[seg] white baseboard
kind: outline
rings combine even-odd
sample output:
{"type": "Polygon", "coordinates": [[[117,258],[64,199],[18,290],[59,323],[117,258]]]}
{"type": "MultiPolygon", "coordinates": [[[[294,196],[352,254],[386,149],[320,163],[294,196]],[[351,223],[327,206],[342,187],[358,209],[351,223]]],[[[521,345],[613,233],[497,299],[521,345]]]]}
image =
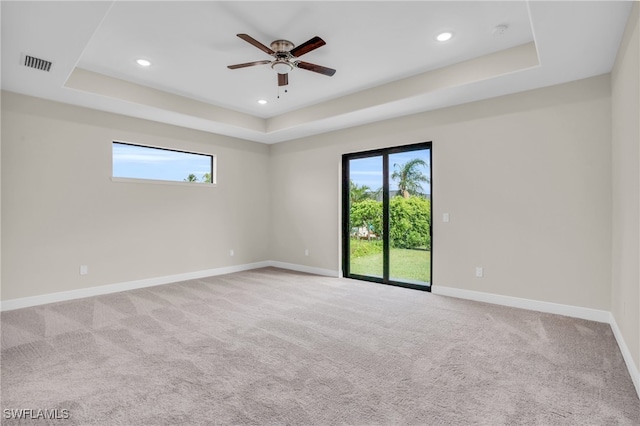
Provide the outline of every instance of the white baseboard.
{"type": "Polygon", "coordinates": [[[614,316],[611,312],[610,315],[610,324],[615,337],[626,364],[636,390],[636,392],[640,399],[640,373],[634,361],[630,351],[624,339],[621,331],[618,326],[614,316]]]}
{"type": "Polygon", "coordinates": [[[154,286],[177,282],[214,276],[272,266],[272,261],[260,262],[198,271],[152,278],[91,287],[22,298],[8,300],[0,302],[0,311],[6,311],[45,304],[101,295],[154,286]]]}
{"type": "Polygon", "coordinates": [[[324,276],[338,277],[340,272],[331,270],[275,261],[265,261],[231,266],[185,273],[152,278],[98,286],[15,299],[0,301],[0,311],[6,311],[52,303],[107,294],[189,280],[233,273],[267,267],[274,267],[324,276]]]}
{"type": "Polygon", "coordinates": [[[296,264],[294,264],[276,261],[271,261],[270,266],[279,268],[284,269],[307,273],[317,275],[332,277],[340,277],[339,271],[327,269],[312,267],[296,264]]]}
{"type": "Polygon", "coordinates": [[[611,315],[609,311],[599,310],[594,309],[554,303],[494,294],[433,285],[431,291],[435,294],[476,301],[542,312],[556,314],[599,322],[609,323],[611,315]]]}

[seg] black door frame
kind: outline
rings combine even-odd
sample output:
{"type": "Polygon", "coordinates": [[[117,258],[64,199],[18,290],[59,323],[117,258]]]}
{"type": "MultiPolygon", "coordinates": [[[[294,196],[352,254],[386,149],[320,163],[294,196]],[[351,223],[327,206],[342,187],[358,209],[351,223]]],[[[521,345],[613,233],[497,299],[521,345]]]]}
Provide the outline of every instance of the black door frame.
{"type": "Polygon", "coordinates": [[[432,231],[433,213],[432,142],[423,142],[415,144],[351,153],[343,154],[342,159],[342,268],[344,277],[426,291],[431,291],[433,272],[433,235],[432,231]],[[431,214],[430,227],[431,240],[430,261],[430,280],[428,284],[422,285],[393,280],[389,279],[389,251],[390,247],[389,238],[390,225],[389,220],[389,155],[397,153],[414,151],[429,149],[429,169],[431,214]],[[382,156],[383,164],[383,278],[350,273],[350,226],[349,221],[350,202],[349,197],[350,189],[350,160],[371,157],[382,156]]]}

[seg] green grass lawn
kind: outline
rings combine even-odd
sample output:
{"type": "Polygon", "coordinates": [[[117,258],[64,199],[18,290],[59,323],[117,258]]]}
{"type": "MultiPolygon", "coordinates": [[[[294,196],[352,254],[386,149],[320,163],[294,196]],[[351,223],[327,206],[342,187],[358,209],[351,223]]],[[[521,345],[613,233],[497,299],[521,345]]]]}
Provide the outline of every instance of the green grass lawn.
{"type": "MultiPolygon", "coordinates": [[[[392,248],[390,252],[390,275],[391,279],[430,282],[430,275],[431,274],[430,251],[392,248]]],[[[374,252],[358,256],[351,256],[350,272],[354,274],[374,276],[382,276],[383,266],[383,261],[382,252],[377,252],[372,245],[380,243],[375,241],[365,241],[351,240],[351,247],[352,253],[361,253],[374,252]],[[370,243],[372,250],[367,250],[370,243]]]]}

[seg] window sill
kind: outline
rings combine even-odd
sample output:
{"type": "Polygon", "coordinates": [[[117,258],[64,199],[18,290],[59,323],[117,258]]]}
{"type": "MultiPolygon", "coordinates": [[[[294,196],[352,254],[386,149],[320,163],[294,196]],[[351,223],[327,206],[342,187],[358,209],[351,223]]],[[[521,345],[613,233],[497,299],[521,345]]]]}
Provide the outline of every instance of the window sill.
{"type": "Polygon", "coordinates": [[[130,178],[116,177],[111,177],[112,182],[121,183],[148,184],[168,185],[196,187],[211,188],[218,186],[216,183],[196,182],[186,182],[161,180],[147,179],[130,178]]]}

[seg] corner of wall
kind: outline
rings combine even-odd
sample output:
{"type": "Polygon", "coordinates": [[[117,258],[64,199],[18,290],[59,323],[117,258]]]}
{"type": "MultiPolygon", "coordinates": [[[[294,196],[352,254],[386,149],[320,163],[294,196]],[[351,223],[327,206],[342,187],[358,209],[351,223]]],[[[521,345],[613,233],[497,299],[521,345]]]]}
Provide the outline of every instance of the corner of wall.
{"type": "Polygon", "coordinates": [[[632,7],[611,74],[611,115],[612,129],[611,136],[612,186],[611,190],[612,218],[611,249],[612,266],[611,283],[611,325],[636,388],[640,396],[640,379],[637,366],[640,362],[640,156],[640,3],[635,1],[632,7]]]}
{"type": "MultiPolygon", "coordinates": [[[[1,244],[2,238],[2,188],[2,166],[1,168],[2,160],[2,136],[0,131],[0,300],[2,300],[2,242],[1,244]]],[[[2,120],[2,113],[0,107],[0,129],[2,128],[1,124],[2,120]]],[[[0,91],[0,106],[2,102],[2,91],[0,91]]]]}

